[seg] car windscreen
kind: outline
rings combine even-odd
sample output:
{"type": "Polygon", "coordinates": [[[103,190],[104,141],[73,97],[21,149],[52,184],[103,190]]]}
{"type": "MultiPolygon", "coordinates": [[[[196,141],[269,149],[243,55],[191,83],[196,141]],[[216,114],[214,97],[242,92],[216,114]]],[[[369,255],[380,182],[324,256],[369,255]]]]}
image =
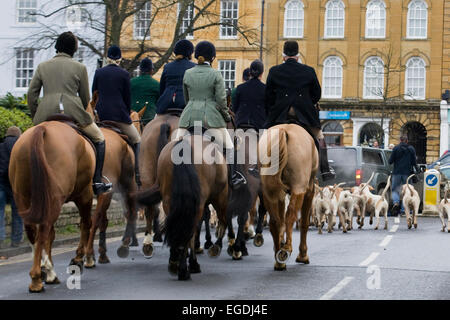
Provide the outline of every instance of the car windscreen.
{"type": "Polygon", "coordinates": [[[450,168],[441,168],[440,170],[441,174],[445,175],[446,179],[449,180],[450,180],[450,168]]]}
{"type": "Polygon", "coordinates": [[[348,148],[331,148],[329,149],[328,150],[328,158],[329,160],[333,160],[333,165],[336,166],[351,166],[355,167],[356,165],[356,150],[354,149],[348,148]]]}

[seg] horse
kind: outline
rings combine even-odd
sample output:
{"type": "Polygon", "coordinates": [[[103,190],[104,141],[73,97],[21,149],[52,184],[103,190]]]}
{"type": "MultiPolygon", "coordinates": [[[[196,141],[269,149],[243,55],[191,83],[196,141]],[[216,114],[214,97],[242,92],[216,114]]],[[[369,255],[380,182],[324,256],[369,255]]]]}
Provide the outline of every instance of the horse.
{"type": "MultiPolygon", "coordinates": [[[[106,230],[108,225],[107,212],[110,205],[114,193],[117,192],[121,194],[122,198],[122,205],[126,211],[125,216],[127,223],[124,236],[122,240],[122,245],[116,250],[119,257],[124,258],[128,256],[130,244],[137,245],[136,232],[136,222],[137,218],[136,207],[134,200],[130,195],[138,189],[134,177],[134,153],[131,147],[113,127],[103,127],[99,122],[99,126],[105,138],[106,148],[103,173],[113,183],[113,190],[109,192],[101,194],[97,197],[97,205],[92,218],[92,225],[89,237],[85,266],[87,268],[91,268],[95,267],[95,263],[94,250],[93,246],[96,232],[98,228],[100,229],[99,240],[99,263],[103,264],[111,262],[106,254],[106,230]]],[[[92,100],[89,104],[88,111],[94,119],[99,120],[94,116],[96,105],[98,101],[98,93],[94,92],[92,100]]],[[[133,123],[140,132],[139,120],[145,110],[138,113],[132,111],[131,118],[136,120],[133,123]]]]}
{"type": "MultiPolygon", "coordinates": [[[[190,274],[201,272],[195,253],[195,235],[200,221],[204,213],[204,208],[211,203],[217,212],[219,221],[218,232],[220,237],[224,237],[226,226],[226,215],[229,195],[227,166],[222,154],[213,143],[197,135],[184,138],[178,141],[170,141],[162,150],[158,158],[155,183],[149,189],[137,193],[137,202],[150,208],[162,200],[164,212],[167,216],[165,224],[165,242],[170,246],[169,272],[178,275],[178,280],[185,280],[190,279],[190,274]],[[193,164],[193,148],[201,148],[202,154],[207,148],[215,161],[207,162],[203,161],[199,164],[193,164]],[[174,161],[174,155],[182,157],[182,161],[174,161]],[[188,253],[189,248],[189,268],[186,261],[188,253]]],[[[221,242],[217,242],[209,250],[216,254],[220,253],[222,246],[221,242]]]]}
{"type": "Polygon", "coordinates": [[[314,181],[318,168],[318,153],[312,136],[301,126],[292,123],[274,126],[265,131],[259,141],[259,157],[262,164],[261,171],[261,179],[264,204],[268,211],[270,216],[269,224],[274,243],[275,261],[274,270],[285,270],[287,261],[292,252],[292,233],[293,225],[297,217],[297,213],[301,208],[301,241],[296,262],[308,264],[307,245],[306,241],[310,218],[310,211],[314,194],[314,181]],[[290,194],[290,200],[286,211],[285,207],[285,200],[286,194],[290,194]]]}
{"type": "Polygon", "coordinates": [[[55,235],[54,225],[58,218],[63,204],[69,201],[74,201],[79,211],[81,219],[80,223],[81,235],[75,258],[71,260],[70,265],[76,265],[82,271],[84,257],[89,236],[89,230],[91,226],[91,211],[93,199],[93,192],[92,183],[95,167],[95,151],[92,145],[69,125],[58,121],[46,121],[25,131],[17,141],[12,151],[9,169],[9,177],[19,214],[24,221],[27,236],[33,247],[33,264],[30,272],[31,280],[29,287],[30,292],[44,292],[43,280],[47,284],[55,284],[59,283],[53,264],[51,250],[55,235]]]}

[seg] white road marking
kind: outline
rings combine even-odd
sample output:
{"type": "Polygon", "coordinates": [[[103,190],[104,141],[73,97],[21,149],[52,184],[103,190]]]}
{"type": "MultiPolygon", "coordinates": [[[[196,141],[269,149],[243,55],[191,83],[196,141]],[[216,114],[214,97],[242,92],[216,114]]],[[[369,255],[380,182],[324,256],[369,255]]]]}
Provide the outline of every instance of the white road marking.
{"type": "Polygon", "coordinates": [[[331,289],[318,300],[328,300],[332,299],[335,295],[347,285],[355,278],[353,277],[345,277],[344,279],[339,282],[336,286],[331,289]]]}
{"type": "Polygon", "coordinates": [[[369,257],[359,264],[359,266],[364,267],[368,266],[370,264],[377,258],[380,253],[378,252],[374,252],[372,253],[371,253],[369,257]]]}
{"type": "Polygon", "coordinates": [[[388,235],[388,237],[387,235],[379,245],[381,247],[386,247],[392,239],[393,237],[393,235],[388,235]]]}
{"type": "Polygon", "coordinates": [[[400,225],[394,225],[390,230],[389,232],[396,232],[398,230],[399,226],[400,225]]]}
{"type": "Polygon", "coordinates": [[[395,223],[398,223],[396,224],[400,223],[400,218],[399,217],[395,217],[394,219],[395,223]]]}

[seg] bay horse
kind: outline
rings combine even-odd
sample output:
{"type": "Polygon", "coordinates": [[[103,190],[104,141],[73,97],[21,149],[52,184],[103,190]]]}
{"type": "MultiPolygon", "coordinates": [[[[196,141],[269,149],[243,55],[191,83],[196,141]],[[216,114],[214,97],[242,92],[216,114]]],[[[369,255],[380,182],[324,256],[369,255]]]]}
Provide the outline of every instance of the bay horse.
{"type": "MultiPolygon", "coordinates": [[[[165,223],[165,242],[170,246],[169,272],[178,275],[178,280],[186,280],[190,278],[190,274],[201,272],[195,253],[195,236],[199,223],[203,217],[204,209],[210,202],[217,212],[219,222],[218,231],[220,238],[225,234],[226,224],[226,214],[228,202],[228,179],[227,166],[223,156],[214,143],[204,139],[200,135],[185,137],[178,141],[171,141],[161,151],[157,165],[157,175],[154,184],[148,189],[137,194],[137,201],[143,205],[153,206],[162,200],[164,212],[167,216],[165,223]],[[208,148],[214,160],[210,163],[203,161],[199,164],[193,164],[193,148],[194,143],[202,152],[208,148]],[[174,156],[180,156],[183,160],[179,163],[173,162],[174,156]],[[186,261],[188,253],[189,248],[189,268],[186,261]],[[200,141],[195,139],[200,137],[200,141]]],[[[217,243],[209,249],[218,253],[221,249],[221,243],[217,243]]]]}
{"type": "Polygon", "coordinates": [[[55,235],[54,225],[58,218],[63,204],[69,201],[74,201],[79,211],[81,219],[80,223],[81,235],[75,258],[71,262],[82,270],[83,260],[86,250],[91,224],[91,211],[93,199],[93,192],[92,183],[95,167],[95,152],[93,146],[70,126],[58,121],[46,121],[25,131],[17,141],[12,151],[9,169],[9,177],[19,214],[24,221],[27,236],[33,248],[33,264],[30,272],[31,280],[29,287],[29,292],[40,292],[44,290],[43,281],[47,284],[55,284],[59,282],[53,266],[51,251],[55,235]]]}
{"type": "Polygon", "coordinates": [[[287,261],[292,251],[292,232],[294,223],[297,218],[297,213],[301,208],[301,240],[299,248],[299,253],[295,262],[309,264],[306,241],[310,218],[310,210],[314,194],[314,181],[318,168],[318,152],[312,137],[305,129],[296,124],[282,124],[269,128],[261,137],[259,143],[259,157],[262,164],[261,178],[264,203],[270,216],[269,224],[274,243],[275,261],[274,270],[285,270],[287,261]],[[286,211],[285,207],[285,196],[290,193],[290,200],[286,211]]]}
{"type": "MultiPolygon", "coordinates": [[[[113,194],[117,192],[121,195],[122,206],[125,210],[125,217],[127,222],[124,236],[122,240],[122,245],[118,248],[117,253],[119,257],[124,258],[128,256],[130,243],[136,239],[136,226],[137,214],[135,202],[131,195],[138,189],[134,177],[134,153],[130,145],[111,127],[103,127],[99,122],[99,126],[105,138],[105,157],[103,171],[103,175],[107,176],[113,186],[112,190],[106,193],[100,194],[97,198],[97,205],[92,218],[92,225],[89,237],[85,266],[87,268],[91,268],[95,267],[94,247],[94,240],[97,229],[100,229],[99,240],[99,258],[98,262],[102,264],[111,262],[107,256],[106,239],[106,230],[108,225],[107,212],[112,200],[113,194]]],[[[94,92],[92,99],[87,110],[95,120],[99,120],[95,115],[95,108],[98,101],[98,93],[94,92]]],[[[139,133],[140,129],[139,121],[145,109],[137,113],[133,111],[130,116],[139,133]]]]}

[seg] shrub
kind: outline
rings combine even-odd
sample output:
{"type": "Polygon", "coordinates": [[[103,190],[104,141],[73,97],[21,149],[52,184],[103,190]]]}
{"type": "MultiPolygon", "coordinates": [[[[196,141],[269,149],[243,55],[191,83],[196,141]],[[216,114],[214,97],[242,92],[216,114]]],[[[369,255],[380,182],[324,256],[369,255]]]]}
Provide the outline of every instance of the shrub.
{"type": "Polygon", "coordinates": [[[16,126],[20,128],[23,132],[27,129],[33,126],[32,119],[28,115],[21,111],[15,108],[10,110],[0,106],[0,138],[3,139],[6,133],[7,129],[11,126],[16,126]]]}
{"type": "Polygon", "coordinates": [[[2,107],[10,110],[14,109],[18,109],[20,110],[29,116],[31,115],[29,109],[27,105],[27,95],[25,94],[21,97],[17,97],[13,96],[9,91],[3,98],[0,98],[0,107],[2,107]]]}

